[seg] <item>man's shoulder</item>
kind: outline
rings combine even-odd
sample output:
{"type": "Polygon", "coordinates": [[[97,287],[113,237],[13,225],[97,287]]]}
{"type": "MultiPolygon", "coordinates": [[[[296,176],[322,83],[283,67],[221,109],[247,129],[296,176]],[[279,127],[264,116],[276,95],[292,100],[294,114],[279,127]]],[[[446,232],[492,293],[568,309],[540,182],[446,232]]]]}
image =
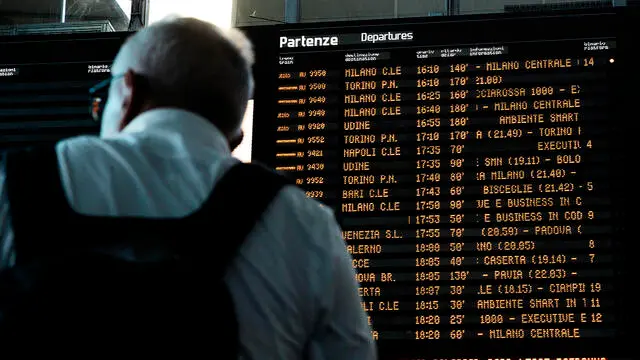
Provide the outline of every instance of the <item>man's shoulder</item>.
{"type": "Polygon", "coordinates": [[[282,230],[282,234],[310,250],[327,254],[344,249],[339,248],[344,245],[340,237],[340,229],[333,210],[329,207],[314,199],[307,197],[305,191],[296,186],[286,186],[275,199],[268,213],[269,218],[266,222],[268,227],[272,227],[278,231],[282,230]]]}
{"type": "MultiPolygon", "coordinates": [[[[335,231],[337,224],[333,210],[316,200],[307,197],[305,191],[296,186],[288,185],[283,188],[272,202],[268,211],[269,219],[277,224],[285,224],[290,231],[296,235],[306,233],[306,237],[311,240],[327,235],[327,231],[335,231]],[[319,234],[319,229],[324,235],[319,234]]],[[[61,165],[68,164],[74,164],[74,168],[80,166],[82,173],[86,173],[90,168],[90,173],[97,174],[104,170],[105,165],[112,170],[119,167],[121,162],[127,162],[129,151],[135,159],[137,152],[133,148],[130,152],[127,148],[129,144],[127,138],[105,139],[95,136],[78,136],[59,142],[56,146],[59,161],[61,165]]],[[[229,168],[238,162],[229,160],[215,171],[224,172],[223,168],[229,168]]]]}
{"type": "Polygon", "coordinates": [[[82,135],[65,139],[58,142],[55,147],[59,155],[63,154],[68,155],[76,154],[85,156],[88,154],[98,154],[102,153],[104,154],[109,153],[109,149],[121,142],[114,139],[104,139],[97,136],[87,135],[82,135]]]}
{"type": "MultiPolygon", "coordinates": [[[[120,174],[124,173],[128,174],[132,166],[137,164],[136,160],[140,158],[140,148],[136,146],[136,140],[129,137],[123,136],[116,138],[111,138],[107,139],[96,136],[83,135],[70,138],[61,141],[57,143],[55,148],[60,168],[63,173],[91,172],[100,177],[105,174],[97,174],[106,171],[110,173],[116,172],[120,174]]],[[[86,173],[80,177],[87,177],[86,173]]]]}
{"type": "Polygon", "coordinates": [[[76,146],[89,145],[99,145],[105,140],[95,135],[80,135],[78,136],[70,137],[57,142],[56,147],[76,146]]]}
{"type": "Polygon", "coordinates": [[[333,210],[322,203],[312,198],[309,198],[304,190],[297,186],[290,185],[283,188],[283,190],[278,198],[282,203],[299,213],[302,216],[315,218],[324,222],[329,221],[333,222],[335,219],[333,210]]]}

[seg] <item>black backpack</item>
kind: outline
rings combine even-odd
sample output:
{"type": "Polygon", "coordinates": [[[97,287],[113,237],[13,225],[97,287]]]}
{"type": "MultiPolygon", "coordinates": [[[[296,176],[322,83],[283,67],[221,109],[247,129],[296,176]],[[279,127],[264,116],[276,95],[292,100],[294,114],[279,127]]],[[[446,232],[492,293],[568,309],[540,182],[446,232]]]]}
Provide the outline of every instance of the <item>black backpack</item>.
{"type": "Polygon", "coordinates": [[[58,175],[57,158],[53,149],[12,152],[5,157],[6,179],[15,238],[16,266],[0,275],[0,334],[3,344],[12,340],[22,343],[40,344],[55,353],[93,355],[112,351],[122,354],[132,351],[154,354],[200,354],[219,359],[237,359],[239,351],[238,327],[233,300],[223,278],[243,242],[281,188],[290,183],[281,176],[258,165],[238,164],[231,168],[218,183],[209,198],[199,210],[182,219],[158,219],[91,217],[75,213],[68,206],[58,175]],[[116,248],[145,255],[156,252],[164,254],[161,258],[147,261],[130,261],[112,256],[108,249],[116,248]],[[88,353],[80,350],[86,347],[93,350],[88,353]]]}

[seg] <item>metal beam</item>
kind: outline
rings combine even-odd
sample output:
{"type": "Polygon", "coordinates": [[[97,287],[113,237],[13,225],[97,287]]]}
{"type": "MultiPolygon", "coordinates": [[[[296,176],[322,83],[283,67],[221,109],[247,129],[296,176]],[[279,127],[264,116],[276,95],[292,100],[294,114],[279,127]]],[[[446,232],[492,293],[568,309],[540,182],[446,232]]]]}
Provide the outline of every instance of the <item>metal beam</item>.
{"type": "Polygon", "coordinates": [[[445,11],[445,15],[449,16],[458,15],[459,15],[460,6],[460,0],[444,0],[445,11]]]}
{"type": "Polygon", "coordinates": [[[66,21],[66,12],[67,2],[66,0],[62,0],[62,2],[61,7],[62,5],[61,12],[61,23],[65,23],[66,21]]]}
{"type": "Polygon", "coordinates": [[[232,19],[231,26],[234,27],[238,27],[238,18],[237,14],[238,10],[238,0],[233,0],[232,3],[232,19]]]}
{"type": "Polygon", "coordinates": [[[285,13],[284,15],[285,23],[296,23],[300,22],[300,0],[285,0],[285,13]]]}
{"type": "Polygon", "coordinates": [[[148,16],[149,0],[132,0],[131,9],[131,13],[128,28],[129,31],[135,31],[139,30],[147,25],[148,21],[148,16]]]}

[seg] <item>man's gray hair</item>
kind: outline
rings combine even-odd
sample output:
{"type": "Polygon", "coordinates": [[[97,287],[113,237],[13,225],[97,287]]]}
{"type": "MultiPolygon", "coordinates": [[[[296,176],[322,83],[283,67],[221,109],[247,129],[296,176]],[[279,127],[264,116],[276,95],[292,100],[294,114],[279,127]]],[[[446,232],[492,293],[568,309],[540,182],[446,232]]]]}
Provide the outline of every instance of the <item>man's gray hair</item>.
{"type": "Polygon", "coordinates": [[[141,30],[127,41],[126,46],[133,52],[131,68],[147,78],[154,98],[161,106],[170,106],[179,107],[196,113],[208,119],[224,133],[230,135],[239,129],[249,100],[253,91],[253,79],[251,70],[254,60],[253,50],[250,41],[237,29],[220,29],[212,24],[193,18],[171,17],[141,30]]]}

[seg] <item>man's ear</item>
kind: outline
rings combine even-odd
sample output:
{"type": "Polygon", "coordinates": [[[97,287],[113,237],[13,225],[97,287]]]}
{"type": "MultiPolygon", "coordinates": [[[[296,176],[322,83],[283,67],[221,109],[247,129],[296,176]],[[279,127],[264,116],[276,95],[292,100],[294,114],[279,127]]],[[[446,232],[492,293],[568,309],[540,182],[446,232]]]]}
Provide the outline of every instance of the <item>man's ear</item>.
{"type": "Polygon", "coordinates": [[[119,125],[119,131],[122,131],[135,117],[139,115],[142,109],[144,95],[143,93],[136,75],[133,70],[129,69],[124,75],[123,79],[122,98],[122,107],[121,111],[122,115],[119,125]]]}
{"type": "Polygon", "coordinates": [[[242,143],[244,136],[244,135],[243,131],[239,131],[236,135],[230,138],[229,137],[229,142],[230,148],[232,152],[242,143]]]}

